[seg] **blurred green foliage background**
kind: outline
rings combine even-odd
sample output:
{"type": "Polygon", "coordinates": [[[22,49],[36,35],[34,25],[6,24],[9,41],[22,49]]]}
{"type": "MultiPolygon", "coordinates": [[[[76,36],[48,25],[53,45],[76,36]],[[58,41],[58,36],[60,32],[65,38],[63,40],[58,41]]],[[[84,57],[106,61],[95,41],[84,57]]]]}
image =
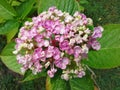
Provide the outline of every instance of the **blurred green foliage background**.
{"type": "MultiPolygon", "coordinates": [[[[83,3],[83,7],[85,8],[84,13],[89,17],[93,19],[94,23],[94,25],[103,25],[113,23],[120,23],[120,0],[86,0],[89,2],[86,4],[83,3]]],[[[0,90],[45,90],[45,78],[41,78],[36,80],[31,81],[22,83],[20,81],[22,78],[23,77],[9,70],[8,69],[0,60],[0,90]]],[[[101,89],[102,90],[120,90],[120,67],[119,67],[117,68],[116,68],[108,70],[95,70],[94,68],[94,72],[96,73],[96,80],[98,84],[101,89]]],[[[5,45],[6,44],[6,40],[5,36],[1,35],[0,38],[0,53],[1,51],[5,45]]],[[[19,4],[18,2],[17,4],[19,4]]]]}

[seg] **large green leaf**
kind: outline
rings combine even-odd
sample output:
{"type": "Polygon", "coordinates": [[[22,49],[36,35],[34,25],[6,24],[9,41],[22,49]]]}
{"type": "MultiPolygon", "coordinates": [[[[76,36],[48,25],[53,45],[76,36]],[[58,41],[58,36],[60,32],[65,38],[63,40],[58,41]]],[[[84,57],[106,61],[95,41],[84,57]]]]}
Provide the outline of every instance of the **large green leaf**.
{"type": "Polygon", "coordinates": [[[68,87],[69,89],[68,82],[60,78],[62,77],[58,76],[53,77],[55,78],[50,78],[48,75],[46,82],[46,90],[69,90],[68,87]]]}
{"type": "Polygon", "coordinates": [[[22,75],[21,70],[20,72],[20,67],[21,67],[17,62],[15,54],[14,56],[12,52],[14,49],[15,43],[12,42],[7,45],[5,47],[2,52],[0,57],[1,57],[3,63],[11,70],[22,75]]]}
{"type": "Polygon", "coordinates": [[[22,19],[23,19],[28,15],[31,10],[33,6],[36,1],[37,0],[27,0],[24,2],[18,7],[16,9],[18,13],[18,16],[22,19]]]}
{"type": "Polygon", "coordinates": [[[79,6],[78,2],[75,0],[40,0],[38,6],[38,13],[44,12],[43,11],[48,9],[49,7],[54,6],[55,6],[59,9],[63,11],[70,12],[68,13],[72,14],[76,11],[78,11],[80,7],[79,6]]]}
{"type": "Polygon", "coordinates": [[[89,4],[90,3],[86,0],[78,0],[79,3],[83,5],[85,4],[89,4]]]}
{"type": "Polygon", "coordinates": [[[43,77],[47,76],[46,75],[46,73],[44,69],[42,72],[41,72],[35,75],[33,74],[31,70],[30,70],[26,71],[26,72],[24,76],[24,79],[21,81],[24,82],[36,79],[43,77]]]}
{"type": "Polygon", "coordinates": [[[0,16],[0,24],[5,22],[5,19],[4,18],[0,16]]]}
{"type": "Polygon", "coordinates": [[[0,34],[7,34],[13,30],[15,30],[13,29],[19,26],[19,23],[18,22],[14,20],[9,20],[11,21],[8,21],[2,25],[0,27],[0,34]]]}
{"type": "Polygon", "coordinates": [[[11,40],[16,34],[18,32],[19,24],[18,22],[13,22],[15,23],[10,26],[12,26],[11,31],[9,28],[10,31],[6,34],[7,38],[7,42],[8,44],[11,40]]]}
{"type": "Polygon", "coordinates": [[[94,86],[93,81],[90,76],[91,75],[87,73],[87,75],[82,78],[73,78],[68,81],[66,81],[60,78],[62,77],[59,75],[55,75],[55,77],[53,78],[47,77],[46,84],[46,90],[94,90],[94,86]]]}
{"type": "Polygon", "coordinates": [[[84,7],[82,6],[87,5],[88,5],[89,2],[86,0],[77,0],[80,6],[80,11],[84,11],[84,7]]]}
{"type": "Polygon", "coordinates": [[[101,39],[99,39],[99,41],[101,44],[101,49],[98,51],[90,51],[89,54],[88,60],[85,62],[87,65],[93,67],[93,68],[102,69],[114,68],[115,67],[120,66],[120,24],[108,24],[110,25],[106,25],[105,24],[104,29],[103,35],[101,39]]]}
{"type": "Polygon", "coordinates": [[[8,4],[6,0],[0,0],[0,16],[6,19],[12,19],[14,15],[15,17],[16,15],[16,13],[13,7],[8,4]]]}
{"type": "Polygon", "coordinates": [[[94,90],[94,86],[93,81],[88,73],[87,75],[81,78],[76,78],[70,79],[69,83],[70,83],[71,90],[94,90]]]}

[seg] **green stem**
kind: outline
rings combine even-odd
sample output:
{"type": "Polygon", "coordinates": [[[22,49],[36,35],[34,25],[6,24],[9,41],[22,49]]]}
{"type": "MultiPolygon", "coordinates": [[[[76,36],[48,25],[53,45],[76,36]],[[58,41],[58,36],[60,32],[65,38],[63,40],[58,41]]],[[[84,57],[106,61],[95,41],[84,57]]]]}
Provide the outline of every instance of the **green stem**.
{"type": "Polygon", "coordinates": [[[97,86],[98,90],[100,90],[100,88],[95,79],[96,77],[96,75],[92,69],[86,65],[86,68],[92,73],[91,77],[94,82],[95,85],[97,86]]]}

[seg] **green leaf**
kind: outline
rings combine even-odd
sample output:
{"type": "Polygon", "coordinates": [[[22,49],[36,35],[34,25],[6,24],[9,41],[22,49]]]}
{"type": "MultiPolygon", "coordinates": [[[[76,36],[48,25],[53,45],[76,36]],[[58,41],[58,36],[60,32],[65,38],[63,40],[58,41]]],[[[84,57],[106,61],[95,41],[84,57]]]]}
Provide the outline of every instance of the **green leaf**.
{"type": "Polygon", "coordinates": [[[24,76],[24,79],[21,81],[24,82],[36,79],[43,77],[47,76],[46,75],[46,73],[44,69],[42,72],[41,72],[35,75],[33,74],[31,70],[30,70],[26,71],[26,72],[24,76]]]}
{"type": "Polygon", "coordinates": [[[5,21],[6,20],[2,17],[0,17],[0,24],[4,23],[5,21]]]}
{"type": "Polygon", "coordinates": [[[82,4],[88,4],[90,3],[86,0],[79,0],[79,3],[82,4]]]}
{"type": "Polygon", "coordinates": [[[70,83],[71,90],[94,90],[94,86],[93,81],[90,76],[89,74],[85,75],[84,77],[80,78],[74,78],[70,79],[69,83],[70,83]]]}
{"type": "Polygon", "coordinates": [[[22,3],[19,7],[16,8],[18,15],[21,19],[23,19],[28,15],[31,10],[33,6],[36,1],[34,0],[26,0],[26,1],[22,3]]]}
{"type": "Polygon", "coordinates": [[[5,22],[5,19],[2,17],[0,17],[0,24],[5,22]]]}
{"type": "Polygon", "coordinates": [[[80,6],[80,11],[83,12],[84,10],[84,5],[88,5],[90,3],[86,0],[77,0],[80,6]]]}
{"type": "Polygon", "coordinates": [[[15,23],[10,26],[12,26],[11,31],[9,28],[10,31],[6,34],[7,38],[7,42],[8,44],[11,40],[16,34],[18,32],[19,24],[18,22],[13,22],[15,23]]]}
{"type": "Polygon", "coordinates": [[[80,5],[80,11],[83,12],[84,11],[84,7],[80,5]]]}
{"type": "Polygon", "coordinates": [[[41,0],[37,3],[39,3],[38,6],[38,13],[40,13],[46,10],[48,10],[49,7],[54,6],[55,6],[59,9],[63,11],[69,12],[70,14],[74,14],[75,11],[79,11],[79,7],[80,9],[79,4],[76,0],[41,0]]]}
{"type": "Polygon", "coordinates": [[[119,66],[120,66],[120,24],[108,24],[110,25],[105,25],[104,28],[103,35],[101,39],[99,39],[99,41],[101,44],[101,49],[98,51],[90,51],[89,54],[88,60],[85,62],[88,66],[99,69],[106,69],[113,68],[119,66]]]}
{"type": "Polygon", "coordinates": [[[12,1],[11,7],[12,6],[19,6],[21,3],[18,1],[12,1]]]}
{"type": "Polygon", "coordinates": [[[69,87],[68,82],[60,78],[62,77],[59,75],[55,75],[55,77],[53,78],[49,78],[51,77],[47,76],[46,83],[46,90],[70,90],[68,89],[69,87]]]}
{"type": "Polygon", "coordinates": [[[11,42],[12,43],[7,44],[3,50],[0,57],[1,57],[3,63],[11,70],[22,75],[23,75],[20,70],[21,66],[21,65],[17,63],[16,56],[12,53],[14,49],[15,43],[11,42]]]}
{"type": "Polygon", "coordinates": [[[0,17],[3,17],[5,19],[12,19],[14,15],[15,17],[16,15],[16,13],[13,7],[8,4],[6,0],[0,0],[0,17]]]}
{"type": "Polygon", "coordinates": [[[0,34],[6,35],[4,34],[8,35],[7,34],[11,36],[7,36],[11,38],[9,40],[15,35],[18,29],[19,25],[19,23],[18,22],[14,20],[9,20],[11,21],[8,21],[2,25],[0,27],[0,34]],[[13,35],[10,34],[14,33],[13,34],[13,35]]]}
{"type": "Polygon", "coordinates": [[[50,78],[48,75],[46,82],[46,90],[94,90],[94,86],[93,81],[91,78],[90,73],[86,73],[88,74],[86,75],[82,78],[73,78],[68,81],[66,81],[60,78],[62,77],[60,75],[59,76],[57,72],[57,75],[55,74],[54,78],[50,78]]]}

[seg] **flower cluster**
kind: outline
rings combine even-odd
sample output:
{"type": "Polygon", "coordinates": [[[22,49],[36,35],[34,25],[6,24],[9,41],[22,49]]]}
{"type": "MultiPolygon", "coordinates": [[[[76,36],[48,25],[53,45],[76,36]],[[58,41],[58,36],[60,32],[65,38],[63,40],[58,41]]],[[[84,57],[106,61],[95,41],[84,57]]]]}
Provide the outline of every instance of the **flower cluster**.
{"type": "Polygon", "coordinates": [[[46,69],[47,73],[51,78],[54,77],[55,73],[60,69],[62,70],[61,78],[67,80],[69,80],[69,78],[76,77],[82,78],[85,74],[85,68],[83,64],[81,62],[82,59],[86,58],[90,48],[93,48],[94,50],[98,50],[100,49],[100,45],[96,38],[102,38],[102,34],[103,28],[100,26],[96,27],[92,30],[88,27],[93,25],[93,23],[91,19],[86,17],[84,14],[77,12],[76,11],[72,17],[68,12],[63,12],[55,7],[52,7],[47,11],[42,12],[39,16],[35,17],[33,17],[31,23],[30,21],[26,21],[24,25],[20,30],[18,37],[17,39],[16,37],[16,44],[15,48],[16,50],[12,52],[16,55],[18,63],[22,65],[21,71],[24,72],[29,69],[35,74],[39,73],[44,69],[46,69]]]}

